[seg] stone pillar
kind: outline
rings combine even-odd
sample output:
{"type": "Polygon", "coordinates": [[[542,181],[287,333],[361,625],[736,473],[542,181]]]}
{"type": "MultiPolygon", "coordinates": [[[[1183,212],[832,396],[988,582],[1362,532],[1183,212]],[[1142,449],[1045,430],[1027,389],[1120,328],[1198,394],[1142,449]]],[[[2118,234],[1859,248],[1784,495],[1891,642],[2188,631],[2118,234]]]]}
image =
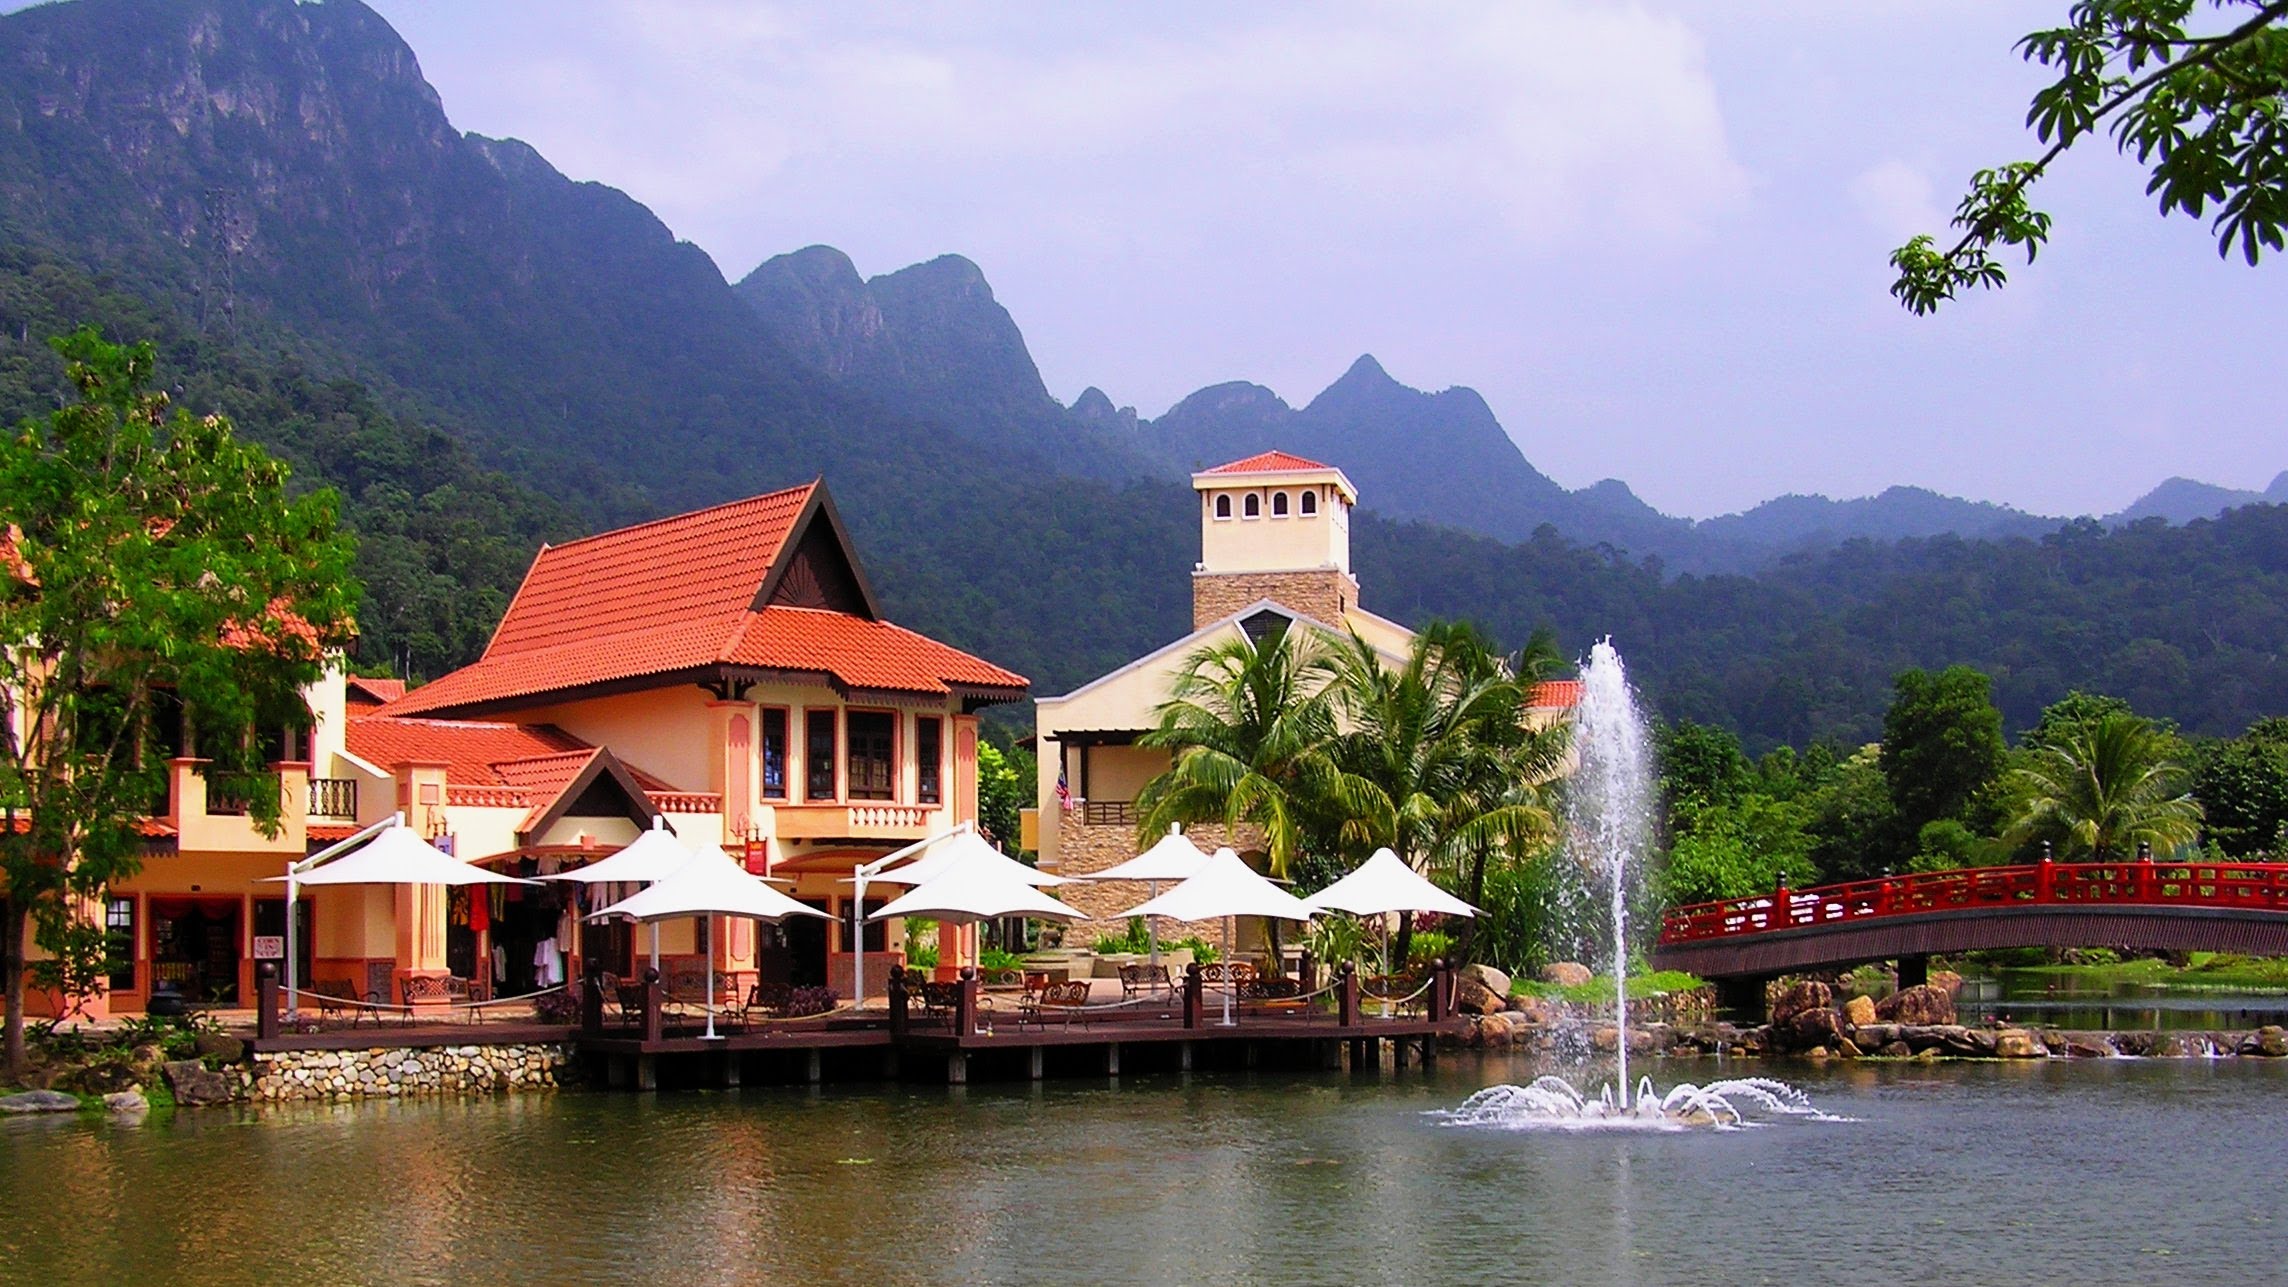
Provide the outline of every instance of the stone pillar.
{"type": "MultiPolygon", "coordinates": [[[[397,886],[396,891],[395,978],[399,1003],[422,1003],[441,1007],[447,1004],[442,987],[429,988],[413,980],[437,980],[448,976],[446,949],[446,889],[438,886],[397,886]]],[[[445,834],[448,826],[446,811],[447,765],[441,761],[406,761],[391,766],[398,790],[398,809],[416,833],[429,840],[445,834]]]]}

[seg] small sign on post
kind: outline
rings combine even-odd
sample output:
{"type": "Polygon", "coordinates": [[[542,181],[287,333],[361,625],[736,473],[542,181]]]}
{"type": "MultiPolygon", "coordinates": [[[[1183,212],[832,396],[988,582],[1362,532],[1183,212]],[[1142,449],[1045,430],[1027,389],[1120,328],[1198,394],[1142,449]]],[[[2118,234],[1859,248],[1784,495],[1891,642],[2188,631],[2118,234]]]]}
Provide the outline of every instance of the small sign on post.
{"type": "Polygon", "coordinates": [[[283,935],[255,935],[253,939],[253,956],[256,961],[279,961],[285,958],[285,941],[283,935]]]}

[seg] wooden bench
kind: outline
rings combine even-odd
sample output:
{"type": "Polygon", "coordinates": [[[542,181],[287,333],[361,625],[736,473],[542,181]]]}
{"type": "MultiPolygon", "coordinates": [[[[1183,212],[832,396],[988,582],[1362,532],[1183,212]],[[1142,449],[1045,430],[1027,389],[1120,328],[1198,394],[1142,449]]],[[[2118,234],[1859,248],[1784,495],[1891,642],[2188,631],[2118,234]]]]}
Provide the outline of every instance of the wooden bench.
{"type": "Polygon", "coordinates": [[[371,1017],[378,1024],[384,999],[380,993],[369,992],[360,997],[352,980],[338,978],[315,981],[301,994],[310,998],[317,1009],[321,1025],[346,1015],[353,1029],[363,1018],[371,1017]]]}
{"type": "Polygon", "coordinates": [[[1054,1016],[1069,1025],[1075,1021],[1086,1023],[1089,992],[1089,984],[1084,979],[1046,983],[1037,990],[1028,990],[1019,1001],[1018,1026],[1030,1023],[1044,1027],[1049,1017],[1054,1016]]]}
{"type": "Polygon", "coordinates": [[[1309,1003],[1303,999],[1300,981],[1292,978],[1257,978],[1240,979],[1236,985],[1236,1001],[1242,1009],[1254,1013],[1277,1014],[1303,1014],[1309,1009],[1309,1003]]]}
{"type": "Polygon", "coordinates": [[[755,1018],[786,1018],[792,999],[792,988],[790,984],[773,982],[757,982],[749,991],[741,1004],[725,1011],[723,1016],[736,1026],[745,1027],[755,1018]]]}

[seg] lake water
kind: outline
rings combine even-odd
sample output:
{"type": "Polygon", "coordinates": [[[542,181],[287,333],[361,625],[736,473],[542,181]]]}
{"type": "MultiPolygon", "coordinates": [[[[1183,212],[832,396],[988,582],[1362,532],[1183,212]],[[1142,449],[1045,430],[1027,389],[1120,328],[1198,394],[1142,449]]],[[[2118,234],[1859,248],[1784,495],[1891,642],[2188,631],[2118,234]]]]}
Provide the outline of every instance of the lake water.
{"type": "Polygon", "coordinates": [[[1992,1018],[2016,1024],[2070,1029],[2203,1031],[2240,1030],[2271,1024],[2288,1025],[2288,993],[2261,993],[2239,988],[2204,988],[2192,985],[2063,975],[2045,970],[2003,970],[1992,975],[1966,979],[1956,1002],[1961,1021],[1977,1026],[1992,1018]]]}
{"type": "MultiPolygon", "coordinates": [[[[1733,1133],[1549,1134],[1455,1129],[1431,1116],[1481,1086],[1542,1071],[1522,1060],[1449,1056],[1433,1074],[1160,1077],[1086,1083],[533,1097],[187,1113],[133,1129],[83,1119],[0,1122],[0,1281],[12,1283],[716,1282],[1215,1283],[1637,1283],[2281,1281],[2288,1220],[2288,1065],[2255,1060],[1725,1068],[1726,1073],[1779,1071],[1850,1122],[1786,1121],[1733,1133]]],[[[1657,1083],[1714,1078],[1714,1060],[1651,1065],[1657,1083]]]]}

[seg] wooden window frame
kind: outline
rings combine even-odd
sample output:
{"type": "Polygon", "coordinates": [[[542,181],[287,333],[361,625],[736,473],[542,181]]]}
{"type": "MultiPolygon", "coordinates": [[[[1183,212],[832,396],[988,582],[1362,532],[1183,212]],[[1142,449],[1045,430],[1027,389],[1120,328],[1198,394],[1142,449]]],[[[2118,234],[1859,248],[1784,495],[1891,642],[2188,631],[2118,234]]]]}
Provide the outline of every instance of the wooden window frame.
{"type": "Polygon", "coordinates": [[[915,746],[917,773],[916,784],[916,803],[938,807],[944,803],[944,786],[948,775],[945,767],[947,740],[945,736],[946,720],[943,715],[917,714],[915,721],[915,746]],[[936,727],[936,755],[928,759],[924,759],[924,740],[921,728],[925,722],[936,727]],[[929,782],[924,775],[932,770],[936,771],[935,783],[929,782]]]}
{"type": "Polygon", "coordinates": [[[788,706],[763,705],[757,707],[757,729],[756,744],[758,784],[761,799],[767,802],[784,803],[793,799],[792,728],[792,708],[788,706]],[[781,784],[778,794],[771,794],[768,772],[769,717],[775,713],[780,719],[781,784]]]}
{"type": "Polygon", "coordinates": [[[804,707],[803,781],[805,802],[832,803],[841,800],[841,761],[843,734],[839,707],[804,707]],[[823,715],[830,720],[832,741],[827,758],[833,778],[832,789],[823,794],[816,793],[813,769],[815,754],[813,734],[815,717],[823,715]]]}
{"type": "Polygon", "coordinates": [[[893,708],[865,707],[844,707],[842,711],[842,743],[841,747],[842,787],[845,798],[852,801],[863,800],[870,803],[895,803],[901,799],[902,777],[900,770],[900,756],[903,741],[900,712],[893,708]],[[855,749],[855,742],[849,731],[849,717],[853,714],[887,717],[890,733],[890,743],[887,761],[889,772],[889,789],[887,795],[862,797],[856,794],[851,760],[855,749]]]}

